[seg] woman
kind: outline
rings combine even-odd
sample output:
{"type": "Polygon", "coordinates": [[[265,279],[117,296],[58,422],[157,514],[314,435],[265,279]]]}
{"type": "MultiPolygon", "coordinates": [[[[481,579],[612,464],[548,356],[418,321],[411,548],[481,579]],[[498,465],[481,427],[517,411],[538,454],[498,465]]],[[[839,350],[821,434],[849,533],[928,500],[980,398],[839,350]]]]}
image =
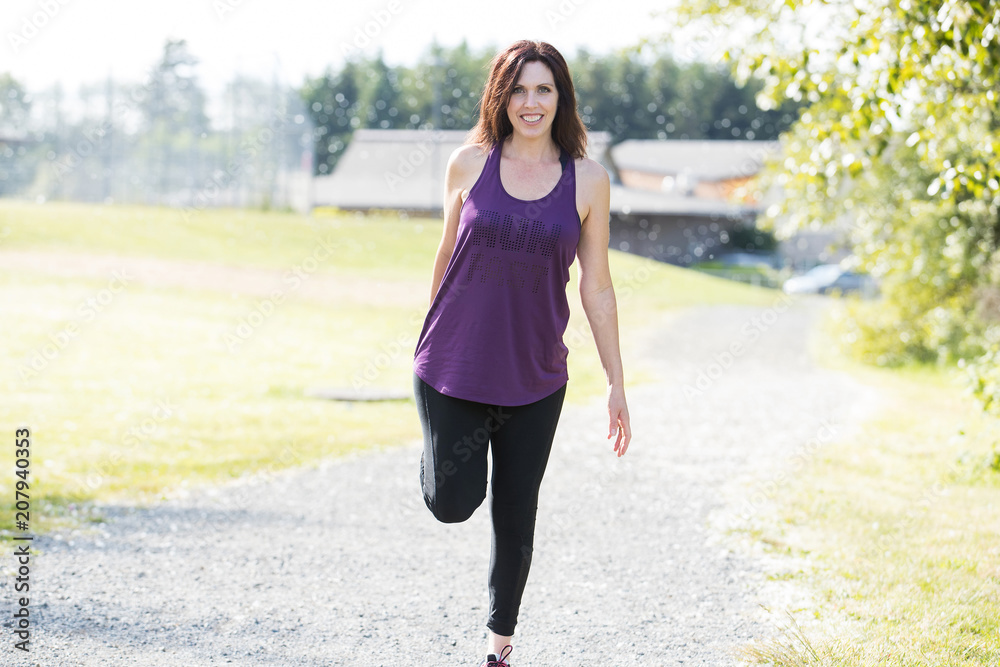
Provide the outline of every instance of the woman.
{"type": "Polygon", "coordinates": [[[631,437],[618,336],[617,307],[608,262],[610,182],[605,169],[585,156],[586,130],[578,114],[572,80],[563,56],[548,43],[522,40],[495,55],[480,103],[480,118],[465,144],[453,152],[446,167],[443,234],[434,262],[430,307],[416,346],[413,367],[414,392],[425,438],[420,471],[425,503],[441,522],[466,521],[487,496],[487,450],[492,451],[493,471],[489,487],[492,530],[486,667],[505,666],[530,563],[539,488],[566,392],[568,348],[561,341],[570,315],[565,291],[571,265],[577,256],[580,294],[607,377],[608,432],[618,456],[625,454],[631,437]]]}

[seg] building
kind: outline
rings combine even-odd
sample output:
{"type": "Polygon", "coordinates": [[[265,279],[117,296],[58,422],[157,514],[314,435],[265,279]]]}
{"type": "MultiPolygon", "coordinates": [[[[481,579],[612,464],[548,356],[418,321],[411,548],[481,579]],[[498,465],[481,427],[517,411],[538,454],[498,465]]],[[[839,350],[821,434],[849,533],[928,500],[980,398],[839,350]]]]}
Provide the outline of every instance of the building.
{"type": "Polygon", "coordinates": [[[749,183],[778,146],[772,142],[735,141],[627,140],[611,147],[611,161],[616,168],[617,182],[612,191],[611,246],[671,263],[685,265],[716,258],[728,249],[727,243],[734,231],[742,227],[753,227],[759,203],[740,195],[741,188],[749,183]]]}
{"type": "MultiPolygon", "coordinates": [[[[591,132],[588,136],[588,156],[604,165],[611,177],[611,247],[683,266],[714,258],[728,251],[727,241],[736,229],[752,227],[761,204],[741,194],[778,146],[776,142],[627,140],[612,146],[607,132],[591,132]]],[[[392,209],[414,215],[441,216],[444,170],[450,153],[464,142],[466,131],[361,129],[356,132],[332,175],[314,178],[313,201],[315,206],[330,206],[347,210],[392,209]]]]}
{"type": "MultiPolygon", "coordinates": [[[[416,215],[442,215],[443,180],[445,167],[450,154],[464,143],[467,131],[443,130],[390,130],[362,129],[355,132],[349,145],[341,157],[333,174],[314,178],[314,206],[332,206],[347,210],[393,209],[416,215]]],[[[588,134],[589,157],[604,162],[610,137],[602,131],[588,134]]]]}

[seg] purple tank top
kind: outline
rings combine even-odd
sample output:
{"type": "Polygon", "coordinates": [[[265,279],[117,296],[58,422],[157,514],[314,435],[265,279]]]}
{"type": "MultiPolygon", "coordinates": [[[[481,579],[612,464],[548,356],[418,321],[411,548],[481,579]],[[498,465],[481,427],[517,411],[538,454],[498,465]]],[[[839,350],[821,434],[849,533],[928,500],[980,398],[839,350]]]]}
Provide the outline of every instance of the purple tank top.
{"type": "Polygon", "coordinates": [[[500,181],[500,143],[489,151],[484,168],[462,206],[454,250],[425,319],[415,350],[413,372],[442,394],[493,405],[511,406],[527,404],[548,396],[568,381],[567,361],[568,351],[562,340],[569,318],[566,286],[580,236],[580,222],[576,206],[575,162],[562,150],[563,172],[556,186],[544,197],[529,202],[509,195],[500,181]]]}

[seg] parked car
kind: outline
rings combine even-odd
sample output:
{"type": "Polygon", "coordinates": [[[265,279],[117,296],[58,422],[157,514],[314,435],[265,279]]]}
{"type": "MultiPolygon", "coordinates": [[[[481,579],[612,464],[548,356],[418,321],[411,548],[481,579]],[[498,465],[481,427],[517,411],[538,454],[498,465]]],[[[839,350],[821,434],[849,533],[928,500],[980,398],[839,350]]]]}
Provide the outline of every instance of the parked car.
{"type": "Polygon", "coordinates": [[[874,281],[867,275],[854,272],[843,268],[837,264],[822,264],[811,269],[802,275],[789,278],[783,285],[783,291],[789,294],[803,294],[860,293],[865,296],[871,296],[877,291],[874,281]]]}

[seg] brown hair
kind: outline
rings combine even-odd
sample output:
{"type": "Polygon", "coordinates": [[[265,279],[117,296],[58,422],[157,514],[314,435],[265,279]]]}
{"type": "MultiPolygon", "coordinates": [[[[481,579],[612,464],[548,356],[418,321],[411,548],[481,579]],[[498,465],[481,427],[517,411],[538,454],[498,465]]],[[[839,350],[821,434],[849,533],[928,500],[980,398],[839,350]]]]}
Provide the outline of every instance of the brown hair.
{"type": "Polygon", "coordinates": [[[552,137],[556,144],[566,151],[574,158],[584,158],[587,140],[586,129],[577,111],[574,85],[567,65],[562,55],[551,45],[545,42],[528,40],[519,40],[495,55],[490,64],[490,74],[483,91],[479,105],[479,119],[468,135],[466,141],[486,149],[497,143],[501,142],[513,133],[513,127],[507,115],[507,108],[514,87],[525,63],[537,61],[546,65],[553,74],[558,95],[557,111],[551,129],[552,137]]]}

